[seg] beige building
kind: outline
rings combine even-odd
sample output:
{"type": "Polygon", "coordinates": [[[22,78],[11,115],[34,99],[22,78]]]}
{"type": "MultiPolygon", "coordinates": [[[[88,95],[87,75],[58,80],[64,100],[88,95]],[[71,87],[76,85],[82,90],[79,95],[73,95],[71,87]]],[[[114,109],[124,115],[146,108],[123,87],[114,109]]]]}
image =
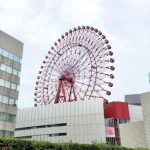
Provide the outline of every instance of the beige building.
{"type": "MultiPolygon", "coordinates": [[[[132,108],[132,113],[134,117],[132,117],[132,122],[124,124],[119,124],[120,130],[121,144],[122,146],[135,148],[137,147],[150,148],[150,92],[145,93],[141,94],[140,95],[141,110],[140,112],[140,108],[136,107],[134,113],[132,108]],[[142,113],[143,117],[141,115],[142,113]]],[[[130,106],[133,107],[135,106],[130,106]]]]}
{"type": "Polygon", "coordinates": [[[7,34],[0,30],[0,137],[11,136],[15,135],[14,134],[16,118],[17,108],[18,98],[19,92],[20,78],[21,68],[23,49],[23,43],[19,41],[7,34]]]}

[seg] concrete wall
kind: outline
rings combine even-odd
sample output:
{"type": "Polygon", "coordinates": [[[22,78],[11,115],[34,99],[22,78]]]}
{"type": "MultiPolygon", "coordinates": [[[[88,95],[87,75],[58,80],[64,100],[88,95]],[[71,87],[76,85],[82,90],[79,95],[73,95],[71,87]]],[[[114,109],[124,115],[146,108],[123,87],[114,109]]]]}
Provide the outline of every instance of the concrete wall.
{"type": "Polygon", "coordinates": [[[17,107],[16,107],[9,105],[0,103],[0,112],[7,113],[15,115],[17,114],[17,107]]]}
{"type": "Polygon", "coordinates": [[[23,43],[9,35],[0,30],[0,47],[18,56],[22,58],[23,53],[22,48],[23,50],[23,43]]]}
{"type": "Polygon", "coordinates": [[[128,105],[130,117],[130,122],[143,121],[143,117],[142,108],[141,106],[132,105],[128,105]]]}
{"type": "Polygon", "coordinates": [[[6,131],[15,131],[15,123],[9,122],[0,121],[0,128],[6,131]]]}
{"type": "Polygon", "coordinates": [[[145,134],[144,123],[143,121],[139,121],[139,122],[128,123],[124,124],[120,124],[119,126],[120,130],[121,144],[122,146],[134,148],[141,147],[146,148],[148,147],[145,134]]]}
{"type": "Polygon", "coordinates": [[[150,148],[150,92],[145,93],[141,94],[141,100],[143,115],[144,121],[144,125],[145,129],[146,137],[148,145],[148,148],[150,148]]]}
{"type": "MultiPolygon", "coordinates": [[[[0,56],[0,62],[4,63],[5,65],[9,66],[18,70],[21,70],[21,64],[18,63],[12,60],[1,55],[0,56]]],[[[19,50],[22,51],[22,50],[23,49],[19,50]]],[[[1,47],[0,46],[0,48],[1,48],[1,47]]]]}
{"type": "Polygon", "coordinates": [[[93,100],[65,103],[55,104],[43,106],[41,106],[34,108],[30,108],[22,109],[18,110],[16,129],[21,128],[35,126],[47,125],[63,123],[67,123],[67,126],[50,127],[40,128],[29,129],[25,130],[15,131],[15,137],[19,137],[32,136],[32,139],[38,140],[42,139],[43,140],[54,142],[62,141],[64,142],[68,142],[72,139],[72,142],[83,143],[90,143],[95,140],[103,142],[105,142],[106,139],[105,134],[104,115],[103,108],[103,101],[97,100],[91,99],[93,100]],[[65,133],[63,132],[67,133],[67,136],[59,136],[49,137],[49,134],[60,133],[65,133]]]}

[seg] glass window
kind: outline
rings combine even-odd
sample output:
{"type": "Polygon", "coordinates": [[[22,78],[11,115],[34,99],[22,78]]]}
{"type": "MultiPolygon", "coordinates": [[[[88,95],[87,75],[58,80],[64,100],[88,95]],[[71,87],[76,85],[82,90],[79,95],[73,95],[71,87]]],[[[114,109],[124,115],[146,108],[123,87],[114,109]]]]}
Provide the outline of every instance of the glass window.
{"type": "Polygon", "coordinates": [[[2,49],[0,47],[0,54],[2,54],[2,49]]]}
{"type": "Polygon", "coordinates": [[[10,122],[16,122],[16,116],[14,115],[10,115],[10,122]]]}
{"type": "Polygon", "coordinates": [[[19,57],[14,55],[14,61],[18,62],[19,64],[20,62],[20,58],[19,57]]]}
{"type": "Polygon", "coordinates": [[[20,86],[18,84],[17,87],[17,91],[19,91],[20,86]]]}
{"type": "Polygon", "coordinates": [[[5,96],[3,96],[3,102],[4,104],[8,104],[9,98],[5,96]]]}
{"type": "Polygon", "coordinates": [[[16,107],[18,104],[18,100],[15,100],[16,107]]]}
{"type": "Polygon", "coordinates": [[[9,81],[5,81],[5,86],[6,88],[10,88],[10,84],[11,85],[9,81]]]}
{"type": "Polygon", "coordinates": [[[16,122],[16,116],[13,117],[13,122],[16,122]]]}
{"type": "Polygon", "coordinates": [[[20,57],[20,64],[22,64],[22,59],[20,57]]]}
{"type": "Polygon", "coordinates": [[[9,53],[8,57],[12,60],[13,60],[14,55],[11,53],[9,53]]]}
{"type": "Polygon", "coordinates": [[[2,102],[2,100],[3,96],[1,94],[0,96],[0,102],[2,102]]]}
{"type": "Polygon", "coordinates": [[[11,115],[10,114],[6,114],[6,121],[11,122],[10,117],[11,115]]]}
{"type": "Polygon", "coordinates": [[[0,138],[4,136],[4,131],[2,130],[0,130],[0,138]]]}
{"type": "Polygon", "coordinates": [[[14,136],[14,132],[10,132],[10,136],[14,137],[12,136],[14,136]]]}
{"type": "Polygon", "coordinates": [[[1,120],[4,121],[8,120],[7,119],[7,114],[3,113],[1,113],[2,117],[1,115],[1,120]]]}
{"type": "Polygon", "coordinates": [[[7,67],[7,72],[11,74],[12,74],[12,68],[8,66],[7,67]]]}
{"type": "Polygon", "coordinates": [[[21,72],[19,70],[18,72],[18,77],[22,76],[21,75],[21,72]]]}
{"type": "Polygon", "coordinates": [[[15,104],[15,100],[11,98],[9,100],[9,105],[14,105],[15,104]]]}
{"type": "Polygon", "coordinates": [[[16,88],[17,85],[13,83],[11,83],[11,89],[16,90],[17,86],[16,88]]]}
{"type": "Polygon", "coordinates": [[[5,137],[10,137],[11,133],[10,131],[5,131],[5,137]]]}
{"type": "Polygon", "coordinates": [[[4,80],[2,79],[0,79],[0,86],[4,86],[4,80]]]}
{"type": "Polygon", "coordinates": [[[6,57],[8,57],[8,52],[4,50],[3,49],[2,55],[6,57]]]}
{"type": "Polygon", "coordinates": [[[2,64],[1,65],[1,70],[6,71],[6,65],[2,64]]]}
{"type": "Polygon", "coordinates": [[[19,72],[15,69],[13,69],[13,74],[17,76],[17,72],[19,72]]]}

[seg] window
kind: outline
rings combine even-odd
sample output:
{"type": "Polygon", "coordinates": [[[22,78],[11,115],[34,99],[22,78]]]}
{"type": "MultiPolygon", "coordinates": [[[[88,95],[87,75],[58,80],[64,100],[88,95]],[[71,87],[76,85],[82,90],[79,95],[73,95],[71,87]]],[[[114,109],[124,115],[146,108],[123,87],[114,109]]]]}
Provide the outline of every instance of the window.
{"type": "Polygon", "coordinates": [[[22,59],[20,57],[20,64],[22,64],[22,59]]]}
{"type": "Polygon", "coordinates": [[[14,55],[14,61],[15,61],[19,63],[20,62],[20,58],[19,57],[14,55]]]}
{"type": "Polygon", "coordinates": [[[11,131],[0,130],[0,138],[4,137],[8,137],[11,136],[12,137],[13,136],[13,132],[11,131]]]}
{"type": "Polygon", "coordinates": [[[16,90],[17,86],[16,84],[12,83],[11,84],[11,89],[16,90]]]}
{"type": "Polygon", "coordinates": [[[21,75],[21,72],[19,70],[18,72],[18,77],[22,76],[21,75]]]}
{"type": "Polygon", "coordinates": [[[6,120],[7,122],[11,122],[10,119],[11,115],[7,114],[6,115],[6,120]]]}
{"type": "Polygon", "coordinates": [[[15,104],[15,100],[12,98],[10,98],[9,101],[9,105],[14,105],[15,104]]]}
{"type": "Polygon", "coordinates": [[[2,79],[0,79],[0,86],[4,86],[4,80],[2,79]]]}
{"type": "Polygon", "coordinates": [[[0,130],[0,137],[1,139],[4,135],[4,131],[2,130],[0,130]]]}
{"type": "Polygon", "coordinates": [[[9,137],[11,133],[10,131],[5,131],[5,137],[9,137]]]}
{"type": "Polygon", "coordinates": [[[17,107],[18,103],[18,100],[15,100],[15,104],[17,107]]]}
{"type": "Polygon", "coordinates": [[[9,53],[8,58],[12,60],[13,60],[14,55],[11,53],[9,53]]]}
{"type": "Polygon", "coordinates": [[[2,53],[2,49],[0,47],[0,56],[2,53]]]}
{"type": "Polygon", "coordinates": [[[16,115],[12,115],[7,113],[0,113],[0,120],[2,121],[15,122],[16,122],[16,115]]]}
{"type": "Polygon", "coordinates": [[[17,76],[17,70],[15,69],[13,69],[13,74],[17,76]]]}
{"type": "Polygon", "coordinates": [[[10,115],[10,122],[11,122],[15,123],[16,121],[16,116],[14,115],[10,115]]]}
{"type": "Polygon", "coordinates": [[[10,82],[9,81],[5,81],[5,86],[6,88],[10,88],[10,82]]]}
{"type": "Polygon", "coordinates": [[[21,86],[17,85],[17,91],[19,91],[19,87],[21,86]]]}
{"type": "Polygon", "coordinates": [[[1,70],[6,71],[6,65],[2,64],[1,65],[1,70]]]}
{"type": "Polygon", "coordinates": [[[6,121],[7,119],[7,114],[5,113],[1,113],[1,119],[2,121],[6,121]]]}
{"type": "Polygon", "coordinates": [[[7,72],[11,74],[12,74],[12,68],[8,66],[7,67],[7,72]]]}
{"type": "Polygon", "coordinates": [[[2,102],[2,98],[3,98],[1,94],[0,96],[0,102],[2,102]]]}
{"type": "Polygon", "coordinates": [[[3,51],[2,55],[6,57],[8,57],[8,52],[4,50],[3,51]]]}
{"type": "Polygon", "coordinates": [[[3,96],[3,102],[4,104],[8,104],[9,98],[5,96],[3,96]]]}

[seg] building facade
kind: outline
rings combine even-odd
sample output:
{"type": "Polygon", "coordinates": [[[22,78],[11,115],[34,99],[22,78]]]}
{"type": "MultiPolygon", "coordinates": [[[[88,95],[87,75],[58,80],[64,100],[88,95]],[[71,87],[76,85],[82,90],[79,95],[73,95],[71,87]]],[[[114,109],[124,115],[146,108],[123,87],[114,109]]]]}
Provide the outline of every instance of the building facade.
{"type": "Polygon", "coordinates": [[[128,123],[119,125],[120,129],[120,133],[122,146],[130,147],[135,148],[137,147],[150,148],[150,110],[150,92],[146,92],[148,93],[144,93],[140,94],[140,98],[141,108],[133,107],[133,106],[129,109],[131,113],[133,122],[128,123]],[[132,108],[132,112],[131,110],[132,108]]]}
{"type": "Polygon", "coordinates": [[[0,30],[0,137],[13,136],[14,136],[15,125],[16,119],[17,109],[18,97],[19,93],[20,77],[22,60],[23,48],[23,43],[19,41],[0,30]]]}
{"type": "Polygon", "coordinates": [[[140,94],[132,94],[130,95],[125,95],[125,102],[126,102],[131,105],[136,105],[140,106],[141,105],[140,94]]]}
{"type": "Polygon", "coordinates": [[[130,104],[130,105],[126,102],[104,102],[100,100],[96,99],[92,99],[88,101],[79,101],[67,103],[61,103],[50,105],[27,108],[18,110],[17,123],[16,122],[15,137],[18,138],[28,139],[35,140],[41,140],[55,142],[67,142],[71,141],[74,143],[90,143],[93,141],[104,142],[127,147],[138,148],[136,147],[150,148],[150,116],[149,112],[150,108],[150,92],[140,94],[140,105],[136,105],[130,104]]]}
{"type": "Polygon", "coordinates": [[[21,138],[35,140],[42,140],[54,142],[67,142],[71,141],[74,143],[90,143],[93,141],[106,142],[105,127],[103,105],[103,101],[95,99],[90,99],[92,100],[83,101],[79,101],[64,103],[55,104],[35,107],[22,109],[18,110],[17,121],[16,126],[15,137],[17,138],[21,138]]]}
{"type": "Polygon", "coordinates": [[[104,104],[104,111],[105,125],[106,129],[109,128],[114,132],[113,137],[111,134],[111,136],[106,134],[106,142],[109,143],[116,145],[121,145],[120,137],[120,133],[119,124],[123,124],[129,122],[130,118],[129,110],[128,107],[128,103],[124,102],[112,102],[104,104]]]}

